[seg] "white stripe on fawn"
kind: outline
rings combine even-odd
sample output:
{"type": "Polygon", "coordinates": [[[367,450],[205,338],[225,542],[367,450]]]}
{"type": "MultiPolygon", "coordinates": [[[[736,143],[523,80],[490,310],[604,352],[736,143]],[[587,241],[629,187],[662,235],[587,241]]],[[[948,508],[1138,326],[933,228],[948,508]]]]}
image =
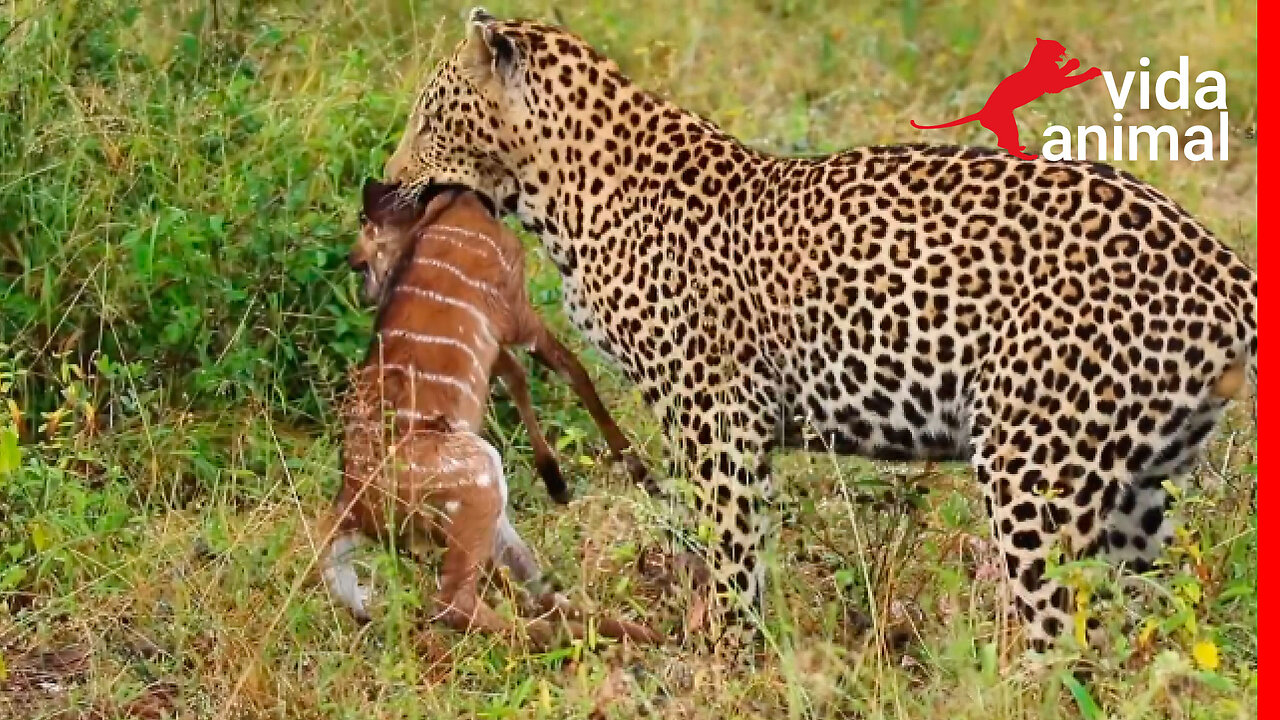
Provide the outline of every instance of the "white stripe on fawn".
{"type": "Polygon", "coordinates": [[[439,268],[452,274],[474,289],[486,294],[496,294],[496,288],[492,285],[486,282],[475,279],[467,275],[459,268],[453,265],[434,258],[415,258],[413,262],[417,265],[439,268]]]}
{"type": "Polygon", "coordinates": [[[455,226],[437,224],[429,227],[427,232],[438,231],[456,234],[486,243],[498,254],[498,257],[502,257],[501,251],[490,235],[455,226]]]}
{"type": "Polygon", "coordinates": [[[460,470],[466,469],[467,460],[445,455],[434,458],[435,462],[429,466],[408,461],[407,464],[410,470],[420,473],[441,473],[456,472],[460,470]]]}
{"type": "Polygon", "coordinates": [[[477,252],[481,249],[449,236],[449,232],[477,241],[485,243],[491,248],[505,268],[510,270],[511,266],[505,258],[500,248],[489,235],[458,227],[443,225],[433,225],[426,230],[428,236],[435,234],[439,231],[438,239],[448,242],[458,247],[477,252]]]}
{"type": "MultiPolygon", "coordinates": [[[[439,242],[444,242],[459,248],[479,255],[487,261],[492,262],[492,258],[480,248],[461,239],[444,234],[437,234],[431,237],[432,241],[439,242]]],[[[504,262],[499,262],[504,271],[510,271],[510,266],[504,262]]]]}
{"type": "Polygon", "coordinates": [[[398,328],[382,330],[383,337],[398,338],[421,344],[436,344],[450,346],[463,351],[468,355],[476,369],[482,374],[486,374],[486,368],[473,348],[454,338],[427,334],[398,328]]]}
{"type": "Polygon", "coordinates": [[[431,290],[410,285],[403,284],[396,287],[394,291],[409,293],[425,299],[459,308],[468,312],[487,330],[489,324],[487,316],[476,307],[470,303],[443,295],[431,290]]]}
{"type": "MultiPolygon", "coordinates": [[[[463,392],[466,396],[480,405],[481,403],[470,386],[456,378],[431,372],[400,364],[385,363],[376,365],[370,365],[363,368],[362,372],[398,371],[408,375],[413,379],[438,384],[450,385],[463,392]]],[[[421,414],[411,410],[397,410],[397,417],[403,416],[410,419],[426,419],[421,414]]]]}

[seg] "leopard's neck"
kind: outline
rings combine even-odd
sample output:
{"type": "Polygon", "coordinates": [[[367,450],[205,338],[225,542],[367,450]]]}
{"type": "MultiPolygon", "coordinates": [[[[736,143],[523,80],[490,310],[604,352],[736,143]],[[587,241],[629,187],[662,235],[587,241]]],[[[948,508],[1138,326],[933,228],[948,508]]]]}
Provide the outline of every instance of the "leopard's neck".
{"type": "Polygon", "coordinates": [[[634,86],[625,86],[601,104],[608,108],[603,128],[587,128],[584,121],[553,114],[546,124],[557,129],[552,142],[540,145],[521,165],[516,178],[521,190],[515,210],[522,223],[538,236],[562,274],[574,273],[582,252],[594,247],[607,252],[625,252],[617,243],[640,239],[638,233],[666,238],[673,230],[661,227],[630,228],[620,227],[628,218],[656,208],[644,206],[656,197],[671,195],[673,200],[682,193],[713,197],[718,193],[729,197],[715,202],[718,208],[750,202],[751,188],[703,187],[709,177],[717,173],[716,165],[765,173],[776,162],[787,162],[747,147],[712,122],[634,86]],[[563,127],[565,139],[557,137],[563,127]]]}

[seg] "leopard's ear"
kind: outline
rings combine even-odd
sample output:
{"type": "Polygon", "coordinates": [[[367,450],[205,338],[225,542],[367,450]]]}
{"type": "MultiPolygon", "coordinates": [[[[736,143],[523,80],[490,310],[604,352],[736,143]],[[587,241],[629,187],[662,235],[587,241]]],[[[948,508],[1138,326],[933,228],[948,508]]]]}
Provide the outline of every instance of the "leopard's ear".
{"type": "Polygon", "coordinates": [[[493,79],[504,85],[509,85],[519,78],[525,60],[518,46],[512,39],[503,34],[496,18],[479,6],[471,10],[468,19],[468,34],[463,53],[467,68],[481,80],[493,79]]]}
{"type": "Polygon", "coordinates": [[[478,23],[486,23],[495,21],[498,19],[483,7],[479,6],[475,6],[468,12],[468,21],[473,24],[478,23]]]}

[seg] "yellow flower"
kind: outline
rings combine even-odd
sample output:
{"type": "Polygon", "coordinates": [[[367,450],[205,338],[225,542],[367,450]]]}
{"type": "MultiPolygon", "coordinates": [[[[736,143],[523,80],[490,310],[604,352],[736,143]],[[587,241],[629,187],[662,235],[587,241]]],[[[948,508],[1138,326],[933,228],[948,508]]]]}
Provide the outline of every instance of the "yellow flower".
{"type": "Polygon", "coordinates": [[[1215,643],[1210,640],[1203,640],[1194,645],[1192,653],[1195,660],[1199,667],[1205,670],[1213,671],[1219,667],[1219,652],[1215,643]]]}
{"type": "Polygon", "coordinates": [[[1077,641],[1081,647],[1087,647],[1087,621],[1090,615],[1090,608],[1091,594],[1087,588],[1079,588],[1076,593],[1076,603],[1077,609],[1074,615],[1074,634],[1077,641]]]}

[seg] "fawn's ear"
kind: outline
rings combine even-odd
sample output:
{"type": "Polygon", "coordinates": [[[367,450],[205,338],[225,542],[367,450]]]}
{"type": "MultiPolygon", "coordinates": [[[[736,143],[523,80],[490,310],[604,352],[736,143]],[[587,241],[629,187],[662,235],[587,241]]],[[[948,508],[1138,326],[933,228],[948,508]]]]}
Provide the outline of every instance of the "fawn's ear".
{"type": "Polygon", "coordinates": [[[392,203],[395,194],[399,188],[399,184],[386,184],[372,178],[367,178],[362,189],[362,198],[363,212],[366,217],[372,217],[380,214],[382,210],[387,209],[392,203]]]}
{"type": "MultiPolygon", "coordinates": [[[[452,188],[447,188],[434,195],[430,200],[426,202],[426,207],[421,212],[415,224],[415,228],[424,228],[434,224],[442,213],[462,195],[462,191],[452,188]]],[[[420,195],[418,202],[423,202],[420,195]]]]}
{"type": "Polygon", "coordinates": [[[468,35],[463,56],[470,71],[480,80],[495,80],[504,86],[509,85],[519,77],[524,61],[520,50],[512,39],[502,34],[495,18],[482,8],[476,7],[470,13],[468,19],[468,35]]]}

